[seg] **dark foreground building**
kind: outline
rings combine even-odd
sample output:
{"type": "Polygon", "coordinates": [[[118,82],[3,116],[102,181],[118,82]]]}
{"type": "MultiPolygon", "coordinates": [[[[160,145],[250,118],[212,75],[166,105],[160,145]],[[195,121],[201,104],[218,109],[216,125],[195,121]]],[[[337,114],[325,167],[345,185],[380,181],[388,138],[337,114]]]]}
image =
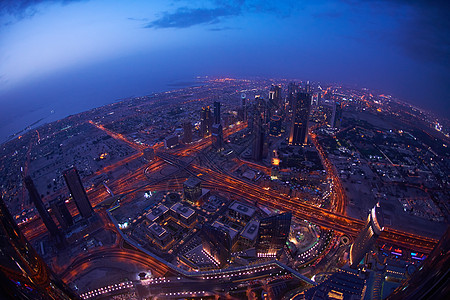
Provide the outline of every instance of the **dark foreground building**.
{"type": "Polygon", "coordinates": [[[0,299],[76,299],[80,298],[72,291],[50,270],[42,259],[33,248],[22,233],[17,225],[14,221],[0,195],[0,295],[0,299]]]}
{"type": "Polygon", "coordinates": [[[390,300],[411,299],[415,299],[419,300],[424,299],[449,299],[450,293],[450,227],[448,227],[446,232],[430,254],[423,263],[421,267],[407,280],[394,291],[387,299],[390,300]]]}
{"type": "Polygon", "coordinates": [[[362,299],[365,283],[364,279],[358,277],[359,274],[345,271],[341,271],[334,273],[330,276],[324,281],[318,285],[307,290],[301,293],[293,299],[298,300],[313,300],[336,299],[350,300],[357,299],[362,299]]]}
{"type": "Polygon", "coordinates": [[[24,182],[29,194],[30,199],[34,204],[44,224],[48,230],[50,234],[56,241],[58,245],[62,245],[64,243],[64,239],[63,235],[51,217],[46,208],[30,176],[26,176],[24,179],[24,182]]]}

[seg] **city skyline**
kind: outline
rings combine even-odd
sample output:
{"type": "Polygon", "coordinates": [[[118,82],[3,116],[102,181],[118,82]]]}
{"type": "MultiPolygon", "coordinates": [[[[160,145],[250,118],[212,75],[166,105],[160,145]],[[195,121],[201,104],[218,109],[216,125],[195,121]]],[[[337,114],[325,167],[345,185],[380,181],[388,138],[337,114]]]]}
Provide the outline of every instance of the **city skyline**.
{"type": "Polygon", "coordinates": [[[285,0],[274,4],[264,1],[232,1],[222,4],[212,1],[177,1],[172,3],[135,1],[133,5],[120,1],[106,6],[102,0],[87,1],[25,1],[18,4],[13,1],[4,1],[0,7],[0,54],[0,98],[4,109],[0,121],[0,127],[10,135],[43,118],[42,122],[53,121],[66,116],[132,96],[144,96],[156,91],[169,90],[173,84],[185,84],[200,76],[213,76],[294,78],[324,82],[335,82],[374,89],[445,116],[449,114],[449,85],[448,20],[444,17],[449,5],[445,2],[407,1],[379,1],[370,4],[357,1],[304,2],[300,5],[285,0]]]}
{"type": "MultiPolygon", "coordinates": [[[[346,297],[352,295],[368,300],[388,296],[425,263],[437,255],[443,266],[448,261],[434,249],[438,242],[448,225],[447,176],[448,140],[434,118],[386,95],[373,95],[369,90],[330,86],[307,82],[219,78],[210,80],[203,85],[133,98],[84,112],[31,130],[3,145],[0,163],[2,194],[12,218],[48,267],[83,299],[105,299],[114,295],[135,299],[145,299],[149,297],[210,296],[216,295],[246,298],[265,294],[273,300],[296,291],[293,299],[313,299],[316,292],[346,297]],[[309,123],[299,144],[289,143],[290,138],[298,129],[291,125],[300,119],[309,123]],[[205,127],[214,124],[210,133],[205,127]]],[[[426,270],[430,280],[444,287],[438,268],[426,270]]],[[[22,281],[9,281],[8,289],[22,290],[22,281]]],[[[13,256],[2,256],[0,266],[10,266],[13,256]]],[[[446,289],[432,288],[421,292],[443,294],[446,289]]],[[[3,268],[2,276],[11,277],[9,268],[3,268]]]]}

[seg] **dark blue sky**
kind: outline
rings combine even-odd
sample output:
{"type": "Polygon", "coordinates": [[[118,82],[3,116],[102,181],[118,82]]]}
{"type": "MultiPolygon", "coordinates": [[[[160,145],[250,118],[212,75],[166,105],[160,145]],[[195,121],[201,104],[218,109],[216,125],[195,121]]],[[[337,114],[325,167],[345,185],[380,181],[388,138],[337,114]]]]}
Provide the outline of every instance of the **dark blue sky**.
{"type": "Polygon", "coordinates": [[[55,110],[54,119],[133,95],[144,95],[154,91],[169,89],[166,84],[178,80],[185,80],[198,76],[254,76],[304,79],[317,81],[347,83],[376,89],[446,116],[450,114],[450,26],[448,1],[389,0],[367,1],[339,0],[283,1],[213,1],[179,0],[175,1],[39,0],[18,1],[4,0],[0,3],[0,100],[2,104],[0,119],[0,136],[20,130],[28,120],[34,121],[49,114],[51,109],[55,110]]]}

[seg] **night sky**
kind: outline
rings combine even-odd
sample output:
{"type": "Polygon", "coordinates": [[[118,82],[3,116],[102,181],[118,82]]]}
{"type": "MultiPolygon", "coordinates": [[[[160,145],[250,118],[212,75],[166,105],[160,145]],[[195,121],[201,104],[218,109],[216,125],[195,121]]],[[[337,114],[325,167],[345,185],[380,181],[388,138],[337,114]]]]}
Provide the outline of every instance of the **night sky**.
{"type": "Polygon", "coordinates": [[[167,84],[191,80],[197,76],[217,76],[285,78],[340,83],[376,89],[444,116],[450,116],[450,1],[389,0],[367,1],[338,0],[286,1],[182,1],[113,1],[109,0],[73,1],[65,0],[29,1],[1,0],[0,8],[0,143],[8,135],[41,118],[49,121],[105,104],[125,97],[146,95],[152,92],[171,89],[167,84]],[[50,109],[56,112],[50,116],[50,109]]]}

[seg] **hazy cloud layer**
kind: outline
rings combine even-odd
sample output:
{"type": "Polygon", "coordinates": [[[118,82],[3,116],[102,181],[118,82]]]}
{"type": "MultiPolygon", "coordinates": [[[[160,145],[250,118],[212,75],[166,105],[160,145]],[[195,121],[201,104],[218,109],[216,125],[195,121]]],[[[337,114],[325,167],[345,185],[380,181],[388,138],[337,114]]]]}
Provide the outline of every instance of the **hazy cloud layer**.
{"type": "MultiPolygon", "coordinates": [[[[19,20],[24,18],[31,17],[37,13],[36,7],[40,4],[46,4],[44,3],[52,4],[56,3],[65,5],[73,2],[90,1],[88,0],[0,0],[0,16],[8,15],[13,17],[19,20]]],[[[10,21],[2,25],[8,25],[12,22],[10,21]]]]}
{"type": "Polygon", "coordinates": [[[194,8],[182,7],[171,13],[168,12],[164,12],[161,17],[145,25],[146,28],[185,28],[200,24],[216,24],[220,22],[221,18],[229,16],[236,15],[240,14],[240,10],[236,8],[232,7],[220,7],[211,9],[199,8],[194,8]]]}

